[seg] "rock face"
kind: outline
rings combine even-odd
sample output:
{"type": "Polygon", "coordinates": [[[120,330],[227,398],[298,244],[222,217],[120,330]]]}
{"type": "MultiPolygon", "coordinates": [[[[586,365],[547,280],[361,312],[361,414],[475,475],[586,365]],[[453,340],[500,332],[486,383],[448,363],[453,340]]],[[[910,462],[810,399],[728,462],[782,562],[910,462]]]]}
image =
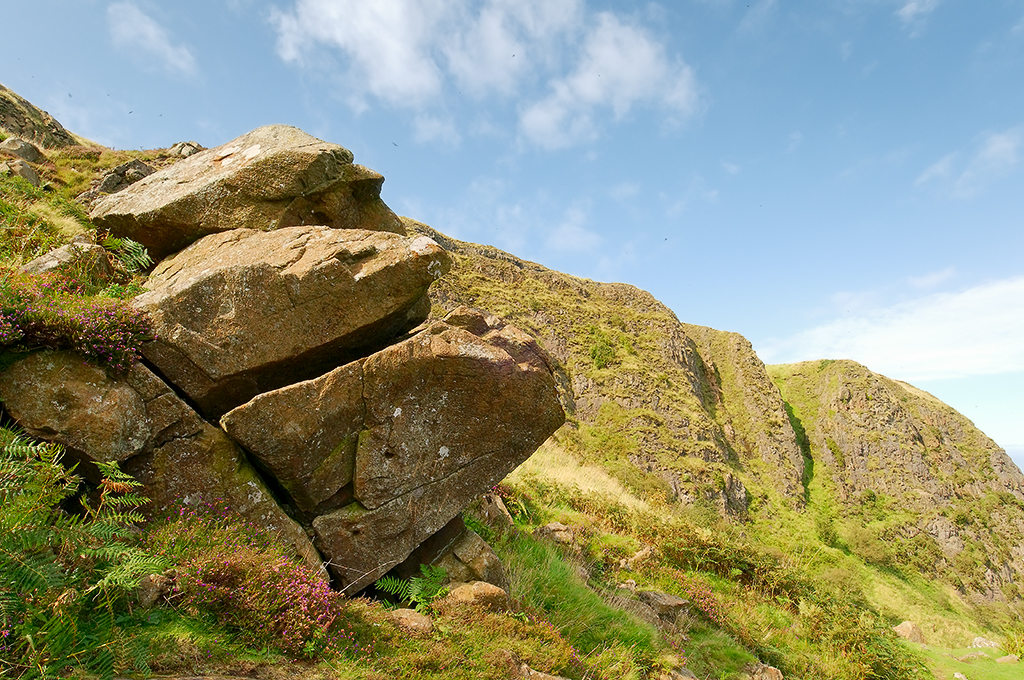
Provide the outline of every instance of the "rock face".
{"type": "Polygon", "coordinates": [[[209,418],[216,418],[262,392],[313,377],[395,337],[424,320],[429,308],[425,296],[428,285],[447,271],[450,262],[442,249],[429,239],[362,230],[340,230],[319,226],[285,228],[270,232],[241,229],[208,236],[159,264],[147,283],[150,291],[136,298],[134,305],[150,314],[158,340],[145,348],[145,356],[170,380],[185,392],[209,418]]]}
{"type": "Polygon", "coordinates": [[[771,374],[805,430],[810,453],[820,473],[829,475],[845,511],[866,521],[883,517],[895,508],[914,513],[914,519],[889,526],[882,535],[871,537],[879,548],[863,554],[892,550],[891,558],[926,571],[940,569],[955,573],[962,591],[985,600],[1018,598],[1024,571],[1024,548],[1019,539],[1024,522],[1024,477],[1005,452],[967,419],[931,395],[902,382],[891,380],[851,361],[818,361],[769,367],[771,374]]]}
{"type": "Polygon", "coordinates": [[[115,376],[107,370],[84,362],[81,355],[68,351],[32,353],[0,374],[0,399],[9,413],[30,436],[62,444],[70,456],[86,464],[80,471],[90,476],[90,463],[116,461],[146,486],[146,494],[158,509],[182,502],[190,505],[218,500],[227,502],[246,519],[281,533],[307,562],[320,568],[319,556],[298,524],[284,513],[234,442],[202,419],[166,385],[141,364],[135,364],[126,376],[115,376]]]}
{"type": "Polygon", "coordinates": [[[317,542],[339,582],[356,591],[403,561],[417,546],[448,523],[483,490],[500,481],[539,446],[565,420],[549,369],[518,360],[488,339],[506,336],[508,328],[487,329],[482,337],[438,321],[404,341],[311,381],[263,394],[223,416],[222,426],[257,458],[289,492],[297,508],[312,519],[317,542]],[[275,423],[289,423],[278,433],[275,423]]]}
{"type": "Polygon", "coordinates": [[[15,136],[47,148],[58,148],[76,144],[77,140],[56,119],[0,84],[0,128],[15,136]]]}
{"type": "Polygon", "coordinates": [[[625,284],[598,283],[552,271],[491,247],[457,241],[405,217],[407,229],[431,236],[451,253],[456,264],[451,274],[430,290],[438,316],[470,302],[514,318],[517,328],[549,353],[564,408],[594,432],[623,442],[622,459],[639,470],[628,478],[631,485],[642,477],[646,486],[684,504],[709,503],[724,515],[745,516],[752,496],[747,487],[752,483],[774,487],[792,506],[803,506],[803,456],[781,397],[749,343],[739,335],[680,323],[672,312],[646,292],[625,284]]]}
{"type": "MultiPolygon", "coordinates": [[[[351,162],[351,152],[282,125],[257,130],[217,149],[196,153],[157,173],[132,163],[118,168],[99,189],[118,192],[96,200],[94,219],[114,234],[143,242],[160,261],[134,305],[149,314],[156,338],[142,349],[145,361],[119,376],[67,352],[35,352],[0,374],[0,396],[7,412],[30,435],[62,444],[94,474],[97,462],[116,461],[142,483],[155,508],[217,500],[230,506],[249,521],[281,533],[311,565],[327,563],[337,584],[355,593],[404,560],[428,538],[442,544],[452,528],[454,540],[439,555],[464,577],[505,583],[500,562],[480,538],[463,527],[458,513],[523,461],[565,421],[551,359],[531,336],[491,315],[468,308],[457,309],[445,320],[423,325],[431,307],[426,290],[452,266],[448,254],[427,236],[409,235],[378,196],[382,177],[351,162]]],[[[40,269],[83,263],[99,246],[77,243],[36,263],[40,269]]]]}
{"type": "Polygon", "coordinates": [[[291,126],[275,125],[256,129],[224,145],[194,154],[132,185],[128,189],[96,201],[90,214],[96,224],[118,237],[128,237],[145,245],[157,261],[206,235],[239,228],[267,231],[292,226],[311,224],[403,233],[401,223],[379,197],[383,176],[354,163],[350,150],[317,139],[291,126]]]}

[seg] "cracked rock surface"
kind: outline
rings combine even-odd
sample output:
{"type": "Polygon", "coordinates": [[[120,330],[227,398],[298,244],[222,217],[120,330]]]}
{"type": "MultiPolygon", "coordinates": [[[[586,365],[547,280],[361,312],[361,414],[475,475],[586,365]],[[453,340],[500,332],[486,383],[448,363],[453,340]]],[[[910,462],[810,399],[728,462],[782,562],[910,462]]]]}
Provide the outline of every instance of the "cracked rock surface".
{"type": "Polygon", "coordinates": [[[128,237],[145,245],[156,261],[209,234],[239,228],[270,230],[296,225],[317,224],[338,228],[355,228],[405,233],[398,218],[379,197],[384,177],[369,169],[353,163],[352,152],[340,146],[319,140],[289,125],[264,126],[218,147],[197,153],[137,182],[122,191],[98,199],[90,214],[96,225],[119,237],[128,237]]]}
{"type": "Polygon", "coordinates": [[[244,228],[208,236],[160,263],[146,284],[150,291],[134,299],[135,306],[149,313],[158,339],[144,348],[145,357],[168,379],[188,395],[204,415],[213,420],[258,394],[319,375],[377,348],[425,320],[429,310],[427,287],[451,267],[447,253],[430,239],[356,229],[339,230],[321,226],[305,226],[262,232],[244,228]]]}

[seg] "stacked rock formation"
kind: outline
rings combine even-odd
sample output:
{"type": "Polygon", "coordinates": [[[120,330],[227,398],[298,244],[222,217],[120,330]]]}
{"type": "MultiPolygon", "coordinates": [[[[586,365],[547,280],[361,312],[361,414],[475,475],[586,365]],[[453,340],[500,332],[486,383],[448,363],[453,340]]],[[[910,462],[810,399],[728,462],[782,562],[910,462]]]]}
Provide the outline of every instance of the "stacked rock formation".
{"type": "Polygon", "coordinates": [[[530,336],[483,312],[460,307],[442,321],[424,324],[431,308],[426,289],[452,266],[446,252],[427,236],[406,234],[401,222],[378,197],[382,177],[353,163],[351,152],[282,125],[259,129],[218,148],[197,153],[93,204],[96,225],[146,244],[161,260],[134,305],[150,314],[157,339],[143,348],[145,363],[122,375],[86,364],[69,352],[35,353],[0,375],[0,400],[29,434],[63,444],[72,456],[87,462],[116,460],[144,483],[156,506],[222,498],[252,520],[278,530],[310,562],[325,563],[340,587],[358,591],[399,563],[529,455],[564,421],[549,358],[530,336]]]}

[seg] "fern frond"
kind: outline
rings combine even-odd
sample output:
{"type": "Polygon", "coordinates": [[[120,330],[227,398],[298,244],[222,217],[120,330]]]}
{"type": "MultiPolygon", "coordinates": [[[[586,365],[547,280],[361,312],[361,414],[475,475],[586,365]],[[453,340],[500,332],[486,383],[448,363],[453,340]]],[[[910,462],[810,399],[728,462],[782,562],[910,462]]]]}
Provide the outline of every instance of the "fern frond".
{"type": "Polygon", "coordinates": [[[112,252],[115,257],[127,272],[132,273],[142,272],[154,263],[145,246],[128,238],[107,237],[103,242],[103,247],[112,252]]]}
{"type": "Polygon", "coordinates": [[[403,600],[410,600],[410,582],[389,575],[385,575],[378,580],[374,585],[379,590],[390,595],[397,597],[403,600]]]}

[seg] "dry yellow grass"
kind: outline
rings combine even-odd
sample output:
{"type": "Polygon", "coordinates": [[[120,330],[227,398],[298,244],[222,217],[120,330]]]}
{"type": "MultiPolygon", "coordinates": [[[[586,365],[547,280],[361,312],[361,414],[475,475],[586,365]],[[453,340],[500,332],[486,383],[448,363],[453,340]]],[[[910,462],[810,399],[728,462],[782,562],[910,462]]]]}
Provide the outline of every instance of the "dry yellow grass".
{"type": "Polygon", "coordinates": [[[609,499],[633,510],[649,510],[648,504],[628,492],[620,483],[601,468],[593,465],[582,464],[571,454],[550,438],[526,461],[517,468],[509,477],[509,481],[514,484],[522,481],[531,476],[536,476],[548,482],[567,488],[577,488],[584,493],[597,495],[609,499]]]}

